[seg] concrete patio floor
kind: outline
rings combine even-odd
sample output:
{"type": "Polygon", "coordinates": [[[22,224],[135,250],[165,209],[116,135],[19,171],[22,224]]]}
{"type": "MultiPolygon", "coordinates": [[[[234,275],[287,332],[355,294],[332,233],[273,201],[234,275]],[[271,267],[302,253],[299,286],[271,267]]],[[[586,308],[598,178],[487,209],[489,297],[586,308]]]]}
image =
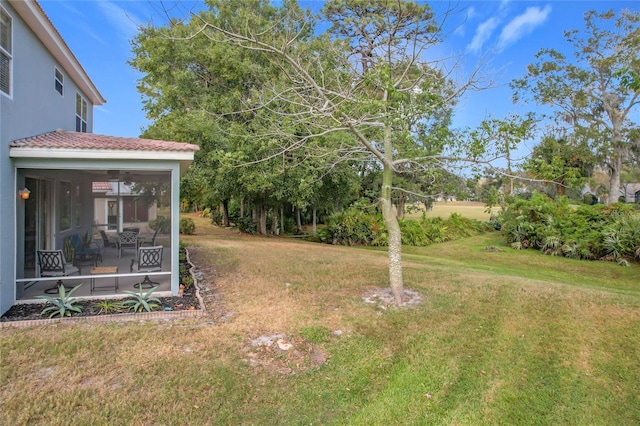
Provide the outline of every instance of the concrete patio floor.
{"type": "MultiPolygon", "coordinates": [[[[113,274],[105,275],[95,275],[95,287],[92,293],[91,288],[91,270],[94,265],[88,262],[77,265],[81,271],[81,277],[74,275],[62,278],[63,283],[69,288],[82,284],[80,288],[73,293],[73,297],[94,298],[112,298],[128,296],[124,291],[138,291],[134,284],[141,282],[145,276],[121,276],[130,274],[131,261],[137,256],[133,249],[123,250],[121,257],[118,257],[118,248],[108,247],[102,250],[102,260],[97,262],[97,267],[118,267],[118,289],[115,288],[115,278],[113,274]]],[[[171,255],[169,246],[164,245],[162,264],[162,275],[149,274],[151,280],[159,283],[153,295],[158,296],[170,296],[170,265],[171,255]]],[[[56,280],[39,280],[35,277],[32,282],[24,283],[25,288],[24,295],[15,303],[42,303],[42,299],[35,297],[45,295],[45,290],[52,288],[56,285],[56,280]]],[[[166,241],[158,241],[158,246],[166,241]]],[[[49,295],[56,297],[57,292],[49,295]]],[[[143,292],[149,291],[143,288],[143,292]]]]}

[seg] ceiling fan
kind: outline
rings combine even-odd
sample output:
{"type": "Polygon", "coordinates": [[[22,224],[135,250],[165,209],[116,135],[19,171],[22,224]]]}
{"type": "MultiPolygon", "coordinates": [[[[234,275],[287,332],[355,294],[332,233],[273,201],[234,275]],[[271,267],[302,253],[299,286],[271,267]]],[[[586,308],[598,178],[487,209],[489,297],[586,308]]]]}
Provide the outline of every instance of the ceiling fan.
{"type": "Polygon", "coordinates": [[[107,172],[108,178],[110,182],[122,182],[126,185],[131,185],[134,175],[131,175],[129,171],[122,172],[118,170],[108,170],[107,172]]]}

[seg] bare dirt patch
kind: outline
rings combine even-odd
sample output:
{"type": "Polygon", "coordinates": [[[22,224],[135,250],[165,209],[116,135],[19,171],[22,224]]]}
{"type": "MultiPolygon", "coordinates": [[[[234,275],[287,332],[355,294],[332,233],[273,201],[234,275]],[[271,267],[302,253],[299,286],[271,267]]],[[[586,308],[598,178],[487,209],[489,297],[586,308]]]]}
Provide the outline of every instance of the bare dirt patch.
{"type": "Polygon", "coordinates": [[[365,292],[362,298],[365,303],[373,305],[381,309],[385,310],[392,307],[411,308],[423,302],[422,296],[416,291],[406,289],[404,290],[405,300],[404,304],[400,306],[397,305],[395,298],[392,292],[391,288],[376,288],[365,292]]]}
{"type": "Polygon", "coordinates": [[[282,334],[273,334],[269,335],[262,335],[254,339],[249,339],[243,348],[244,360],[254,368],[266,371],[272,373],[277,373],[285,375],[298,374],[303,372],[311,368],[318,367],[324,364],[329,358],[325,351],[318,345],[314,344],[299,337],[282,334]]]}

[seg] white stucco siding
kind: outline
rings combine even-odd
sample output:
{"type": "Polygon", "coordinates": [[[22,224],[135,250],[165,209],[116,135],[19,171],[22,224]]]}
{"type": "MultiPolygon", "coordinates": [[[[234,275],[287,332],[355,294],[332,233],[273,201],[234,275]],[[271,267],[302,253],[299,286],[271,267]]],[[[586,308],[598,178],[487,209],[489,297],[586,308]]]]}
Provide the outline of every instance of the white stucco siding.
{"type": "Polygon", "coordinates": [[[1,5],[12,15],[13,33],[13,52],[12,95],[10,100],[4,95],[1,109],[3,134],[2,141],[9,141],[58,129],[75,130],[76,92],[80,93],[87,102],[87,131],[91,132],[93,128],[93,106],[87,96],[80,91],[67,72],[53,57],[20,17],[5,1],[1,5]],[[63,96],[55,90],[54,71],[56,67],[63,73],[63,96]]]}

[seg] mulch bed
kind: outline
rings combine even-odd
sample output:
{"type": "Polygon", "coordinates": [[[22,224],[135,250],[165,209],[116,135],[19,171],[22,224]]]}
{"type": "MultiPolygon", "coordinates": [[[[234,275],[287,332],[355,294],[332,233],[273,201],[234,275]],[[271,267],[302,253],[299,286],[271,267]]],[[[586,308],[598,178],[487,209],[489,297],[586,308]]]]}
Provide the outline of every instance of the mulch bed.
{"type": "MultiPolygon", "coordinates": [[[[188,251],[184,248],[180,248],[181,258],[180,266],[181,270],[181,279],[183,274],[190,274],[194,280],[194,284],[184,291],[182,297],[173,296],[165,297],[157,297],[161,302],[158,307],[153,308],[152,312],[171,312],[185,310],[199,310],[203,309],[196,293],[198,285],[196,279],[191,271],[193,266],[188,258],[188,251]],[[182,272],[182,268],[183,264],[191,268],[182,272]],[[181,259],[184,252],[186,259],[181,259]]],[[[51,304],[45,303],[22,304],[15,304],[6,312],[0,318],[0,322],[36,320],[48,319],[50,314],[42,315],[42,311],[51,304]]],[[[83,300],[79,296],[77,306],[82,307],[82,313],[72,312],[72,317],[86,317],[105,316],[117,314],[134,313],[126,309],[116,312],[105,312],[99,305],[102,300],[88,299],[83,300]]],[[[113,302],[127,300],[125,298],[112,299],[113,302]]],[[[142,290],[145,293],[149,290],[142,290]]],[[[55,315],[54,319],[59,317],[55,315]]]]}
{"type": "MultiPolygon", "coordinates": [[[[45,303],[37,303],[35,304],[18,304],[14,305],[4,314],[0,318],[0,322],[32,320],[47,319],[48,315],[41,315],[42,310],[49,305],[45,303]]],[[[160,306],[152,310],[155,311],[200,310],[200,305],[195,295],[195,288],[192,286],[189,290],[184,292],[183,297],[157,297],[161,302],[160,306]]],[[[115,313],[111,312],[102,312],[98,304],[101,300],[83,300],[78,302],[78,306],[82,307],[82,313],[73,312],[73,317],[85,317],[111,315],[115,313]]],[[[122,310],[119,314],[133,312],[126,310],[122,310]]],[[[122,301],[127,299],[117,299],[122,301]]]]}

